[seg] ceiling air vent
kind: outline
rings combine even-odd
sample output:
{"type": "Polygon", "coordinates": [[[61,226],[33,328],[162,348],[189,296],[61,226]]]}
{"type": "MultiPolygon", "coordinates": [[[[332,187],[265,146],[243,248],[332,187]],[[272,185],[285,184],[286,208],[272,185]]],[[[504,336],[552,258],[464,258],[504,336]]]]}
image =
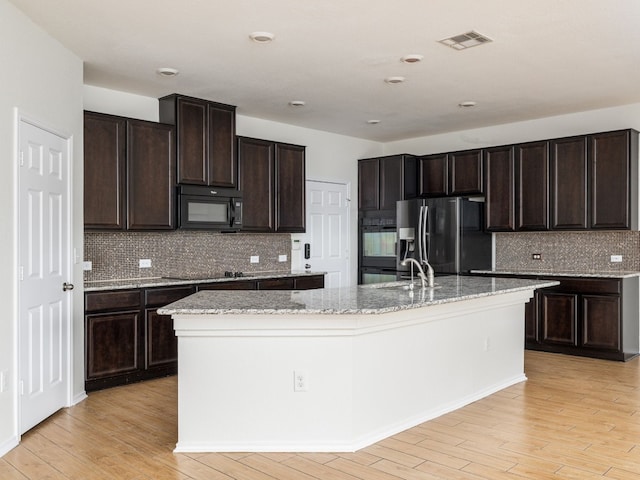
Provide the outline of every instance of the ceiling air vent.
{"type": "Polygon", "coordinates": [[[440,40],[439,42],[456,50],[461,50],[465,49],[486,43],[491,42],[491,39],[475,31],[471,31],[466,33],[440,40]]]}

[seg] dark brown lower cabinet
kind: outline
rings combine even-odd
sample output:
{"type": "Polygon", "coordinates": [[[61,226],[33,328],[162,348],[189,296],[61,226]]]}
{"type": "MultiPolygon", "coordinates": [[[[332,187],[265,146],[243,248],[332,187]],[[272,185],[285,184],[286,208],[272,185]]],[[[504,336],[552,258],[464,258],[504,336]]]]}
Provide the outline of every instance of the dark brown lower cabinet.
{"type": "Polygon", "coordinates": [[[175,374],[177,370],[177,340],[175,336],[171,317],[157,314],[157,308],[196,292],[193,286],[91,292],[85,293],[85,390],[90,391],[167,375],[175,374]]]}
{"type": "Polygon", "coordinates": [[[639,322],[638,277],[615,278],[544,277],[542,278],[560,281],[560,285],[538,290],[530,308],[537,309],[537,314],[525,315],[526,347],[531,349],[614,360],[626,361],[638,355],[639,349],[639,322]]]}
{"type": "Polygon", "coordinates": [[[235,280],[198,284],[138,289],[85,292],[85,391],[93,391],[119,385],[175,374],[177,370],[178,345],[171,316],[157,314],[158,308],[190,295],[197,290],[311,289],[324,287],[324,275],[311,275],[307,276],[274,278],[259,280],[235,280]]]}

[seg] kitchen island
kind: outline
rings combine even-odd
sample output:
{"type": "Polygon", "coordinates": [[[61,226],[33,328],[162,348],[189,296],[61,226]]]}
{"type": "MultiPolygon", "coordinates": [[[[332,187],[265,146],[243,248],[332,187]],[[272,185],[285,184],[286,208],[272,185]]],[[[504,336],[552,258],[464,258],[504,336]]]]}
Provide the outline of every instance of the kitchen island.
{"type": "Polygon", "coordinates": [[[407,290],[408,282],[304,291],[203,291],[162,308],[159,313],[172,315],[178,342],[178,441],[175,452],[292,451],[354,451],[386,437],[463,406],[525,379],[524,370],[524,306],[536,289],[557,284],[553,281],[451,276],[436,278],[436,288],[407,290]]]}

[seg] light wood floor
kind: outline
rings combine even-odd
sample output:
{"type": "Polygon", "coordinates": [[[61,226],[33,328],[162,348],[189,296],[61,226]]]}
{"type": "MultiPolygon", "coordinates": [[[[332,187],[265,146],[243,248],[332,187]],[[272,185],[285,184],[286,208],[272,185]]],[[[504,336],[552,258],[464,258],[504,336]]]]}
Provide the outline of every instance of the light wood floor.
{"type": "Polygon", "coordinates": [[[526,352],[526,373],[529,380],[454,412],[401,433],[355,453],[347,454],[172,454],[177,437],[176,376],[94,393],[80,405],[59,412],[23,436],[22,443],[0,459],[0,479],[196,479],[299,480],[484,479],[640,479],[640,361],[620,363],[532,352],[526,352]]]}

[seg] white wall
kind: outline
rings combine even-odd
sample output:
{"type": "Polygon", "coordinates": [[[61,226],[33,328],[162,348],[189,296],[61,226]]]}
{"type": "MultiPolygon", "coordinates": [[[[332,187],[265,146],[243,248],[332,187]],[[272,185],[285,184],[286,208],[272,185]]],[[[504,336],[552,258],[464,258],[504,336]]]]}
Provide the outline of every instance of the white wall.
{"type": "Polygon", "coordinates": [[[83,106],[84,110],[92,111],[109,114],[157,122],[159,119],[158,99],[153,98],[94,86],[84,85],[83,106]]]}
{"type": "MultiPolygon", "coordinates": [[[[7,0],[0,0],[0,63],[5,68],[0,91],[0,162],[4,165],[0,195],[0,215],[4,227],[0,235],[0,263],[3,267],[0,277],[0,303],[3,307],[3,314],[0,318],[0,371],[8,373],[7,391],[0,393],[0,456],[17,443],[16,390],[17,369],[15,339],[16,335],[17,289],[15,263],[17,243],[15,226],[17,222],[16,181],[17,175],[14,148],[15,128],[14,109],[52,129],[73,136],[74,215],[73,230],[74,245],[81,253],[83,244],[82,191],[82,61],[34,24],[7,0]]],[[[73,384],[75,395],[84,392],[83,359],[83,297],[81,264],[74,267],[73,281],[78,287],[74,292],[74,326],[75,334],[73,352],[75,364],[73,384]]]]}
{"type": "Polygon", "coordinates": [[[441,153],[452,151],[540,140],[621,129],[632,128],[640,131],[640,103],[545,118],[489,127],[467,130],[386,143],[383,148],[385,155],[400,153],[422,154],[441,153]]]}
{"type": "MultiPolygon", "coordinates": [[[[384,146],[379,143],[310,129],[241,115],[236,116],[236,130],[238,135],[258,138],[306,146],[306,179],[345,182],[351,185],[350,213],[351,217],[351,280],[354,285],[357,281],[357,159],[380,155],[384,146]]],[[[84,86],[84,109],[154,121],[158,121],[158,104],[157,99],[90,86],[84,86]]]]}

